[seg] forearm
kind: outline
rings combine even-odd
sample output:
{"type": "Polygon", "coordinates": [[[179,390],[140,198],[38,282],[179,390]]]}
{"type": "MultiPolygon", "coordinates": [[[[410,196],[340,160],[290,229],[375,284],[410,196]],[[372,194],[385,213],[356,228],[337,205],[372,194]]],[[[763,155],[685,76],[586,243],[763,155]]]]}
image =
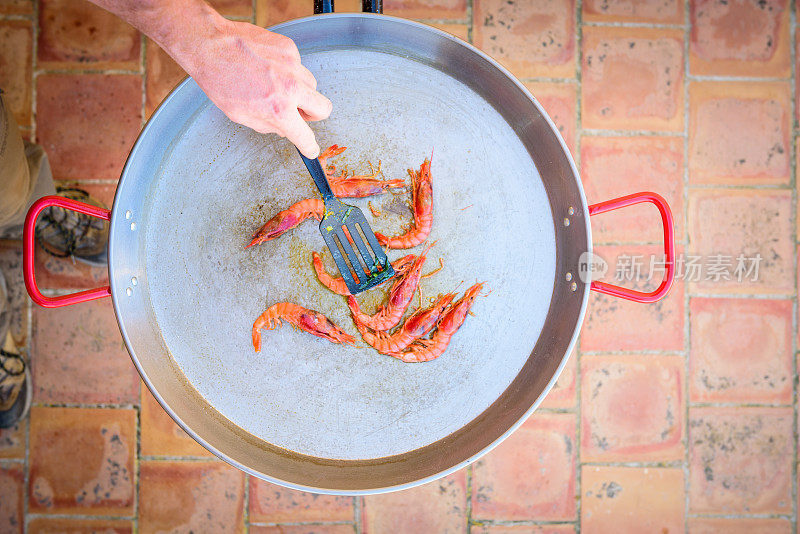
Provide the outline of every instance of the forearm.
{"type": "Polygon", "coordinates": [[[223,31],[226,20],[202,0],[89,0],[93,3],[113,13],[141,31],[159,45],[191,75],[197,70],[198,52],[202,43],[220,35],[223,31]]]}
{"type": "Polygon", "coordinates": [[[97,5],[117,15],[147,35],[165,50],[193,79],[215,105],[232,120],[262,133],[277,133],[288,138],[308,157],[316,157],[320,149],[306,121],[326,119],[331,111],[331,102],[317,91],[315,77],[301,63],[300,53],[292,40],[249,23],[228,21],[202,0],[89,0],[97,5]]]}

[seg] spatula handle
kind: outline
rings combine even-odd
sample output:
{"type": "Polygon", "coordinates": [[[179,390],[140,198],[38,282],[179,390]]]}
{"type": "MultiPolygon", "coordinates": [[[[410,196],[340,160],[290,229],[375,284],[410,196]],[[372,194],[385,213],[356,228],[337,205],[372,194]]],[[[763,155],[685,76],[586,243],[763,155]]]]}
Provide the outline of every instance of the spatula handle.
{"type": "Polygon", "coordinates": [[[325,173],[320,163],[318,158],[310,159],[299,153],[320,192],[325,202],[332,198],[335,198],[325,173]]]}

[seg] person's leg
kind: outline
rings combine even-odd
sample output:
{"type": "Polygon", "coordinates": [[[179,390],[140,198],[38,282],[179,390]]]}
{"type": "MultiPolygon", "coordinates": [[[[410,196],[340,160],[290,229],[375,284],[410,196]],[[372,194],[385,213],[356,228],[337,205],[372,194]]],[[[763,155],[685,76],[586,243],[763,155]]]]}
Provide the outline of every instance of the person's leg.
{"type": "MultiPolygon", "coordinates": [[[[85,191],[74,188],[56,189],[47,156],[41,146],[23,141],[12,113],[0,94],[0,165],[0,190],[4,193],[0,199],[0,238],[21,239],[24,220],[28,209],[35,200],[44,196],[56,194],[100,207],[106,207],[103,203],[93,198],[85,191]]],[[[108,223],[99,219],[65,209],[55,207],[44,210],[37,221],[37,240],[46,252],[59,257],[72,257],[97,265],[106,264],[108,223]]]]}
{"type": "Polygon", "coordinates": [[[11,313],[10,302],[3,272],[0,269],[0,428],[8,428],[13,426],[21,419],[25,417],[30,406],[32,389],[31,388],[29,369],[14,343],[10,330],[10,319],[11,313]]]}
{"type": "MultiPolygon", "coordinates": [[[[16,227],[20,229],[32,196],[38,185],[32,178],[23,140],[20,134],[14,117],[0,93],[0,192],[0,237],[15,233],[16,227]]],[[[0,428],[10,427],[26,415],[30,402],[31,391],[29,373],[26,363],[18,351],[10,332],[11,308],[4,275],[0,269],[0,428]]],[[[51,180],[42,189],[45,195],[55,191],[51,180]]]]}
{"type": "Polygon", "coordinates": [[[0,238],[20,239],[25,216],[30,205],[37,199],[43,196],[57,194],[47,157],[41,147],[23,140],[12,112],[0,93],[0,189],[4,194],[0,200],[0,238]]]}
{"type": "MultiPolygon", "coordinates": [[[[27,211],[32,203],[43,196],[57,194],[47,156],[40,146],[23,141],[15,119],[0,90],[0,194],[0,239],[19,240],[22,236],[22,228],[27,211]]],[[[40,216],[36,226],[37,242],[48,252],[57,256],[70,256],[97,264],[106,262],[108,222],[60,208],[47,208],[40,216]]],[[[14,425],[28,413],[32,391],[28,366],[16,347],[9,328],[11,309],[4,277],[0,270],[0,428],[6,428],[14,425]]],[[[80,189],[65,189],[58,194],[101,207],[106,207],[80,189]]]]}
{"type": "Polygon", "coordinates": [[[3,193],[0,197],[0,237],[7,231],[15,226],[20,225],[25,215],[29,200],[36,184],[32,181],[25,153],[24,143],[19,131],[13,114],[0,93],[0,189],[3,193]]]}

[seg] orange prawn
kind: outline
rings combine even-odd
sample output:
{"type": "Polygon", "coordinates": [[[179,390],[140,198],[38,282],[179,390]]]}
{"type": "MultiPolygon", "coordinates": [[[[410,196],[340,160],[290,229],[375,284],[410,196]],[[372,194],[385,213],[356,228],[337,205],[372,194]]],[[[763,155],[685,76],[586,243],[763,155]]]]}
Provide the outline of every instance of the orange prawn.
{"type": "Polygon", "coordinates": [[[419,339],[410,345],[406,350],[387,354],[408,363],[432,361],[445,352],[452,337],[463,323],[474,301],[477,297],[485,282],[481,282],[474,285],[467,290],[462,298],[452,305],[439,322],[430,340],[419,339]]]}
{"type": "Polygon", "coordinates": [[[382,180],[375,178],[381,171],[379,162],[378,170],[373,170],[372,174],[347,176],[344,171],[339,177],[329,177],[329,183],[334,194],[339,197],[358,198],[366,197],[376,195],[382,193],[385,189],[405,187],[405,181],[400,179],[386,180],[382,180]]]}
{"type": "Polygon", "coordinates": [[[298,202],[274,216],[258,230],[255,233],[251,241],[245,248],[247,248],[276,238],[282,235],[287,231],[297,226],[306,219],[310,217],[321,220],[324,210],[324,202],[319,199],[307,199],[298,202]]]}
{"type": "Polygon", "coordinates": [[[348,304],[355,322],[374,330],[384,331],[393,327],[399,322],[409,305],[418,286],[421,275],[422,268],[428,252],[433,245],[433,242],[418,256],[408,270],[400,277],[396,281],[390,290],[387,304],[383,305],[375,315],[371,316],[366,314],[361,311],[357,300],[352,295],[348,296],[348,304]]]}
{"type": "Polygon", "coordinates": [[[256,353],[261,351],[261,328],[271,330],[281,326],[281,318],[298,328],[319,337],[325,338],[334,343],[345,343],[355,346],[355,338],[343,331],[322,313],[308,309],[293,303],[283,302],[274,305],[269,308],[257,318],[253,325],[252,332],[252,340],[256,353]]]}
{"type": "Polygon", "coordinates": [[[374,233],[381,244],[389,248],[398,249],[413,248],[427,239],[431,231],[433,219],[433,199],[432,182],[430,169],[431,159],[426,159],[418,171],[408,170],[412,180],[412,201],[414,213],[414,221],[405,234],[393,237],[388,237],[378,232],[374,233]]]}
{"type": "Polygon", "coordinates": [[[344,152],[347,147],[340,147],[334,144],[321,153],[318,158],[328,177],[332,191],[337,197],[360,198],[379,194],[387,189],[405,187],[405,182],[399,179],[389,180],[380,180],[376,178],[381,172],[381,166],[379,161],[377,170],[373,169],[370,163],[372,174],[348,176],[345,169],[336,177],[336,165],[326,163],[328,159],[344,152]]]}
{"type": "Polygon", "coordinates": [[[450,293],[439,297],[435,303],[428,308],[418,310],[406,320],[399,331],[393,334],[378,331],[374,332],[357,322],[355,323],[365,342],[381,353],[398,353],[432,329],[455,297],[455,293],[450,293]]]}
{"type": "MultiPolygon", "coordinates": [[[[351,295],[342,277],[335,277],[326,272],[319,253],[313,251],[312,256],[312,262],[318,278],[321,283],[334,293],[345,296],[351,295]]],[[[410,254],[393,261],[392,265],[395,271],[395,277],[402,276],[402,274],[410,268],[416,258],[414,254],[410,254]]]]}

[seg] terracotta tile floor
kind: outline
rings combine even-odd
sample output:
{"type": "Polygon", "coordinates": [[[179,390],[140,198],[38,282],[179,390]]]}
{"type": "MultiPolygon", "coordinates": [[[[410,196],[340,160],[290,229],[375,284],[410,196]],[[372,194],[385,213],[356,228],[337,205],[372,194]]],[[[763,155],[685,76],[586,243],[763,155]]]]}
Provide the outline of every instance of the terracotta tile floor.
{"type": "MultiPolygon", "coordinates": [[[[142,387],[127,357],[108,302],[86,304],[68,311],[25,309],[13,318],[13,335],[31,353],[35,404],[30,420],[0,434],[0,532],[183,532],[324,533],[467,532],[486,534],[544,532],[794,532],[798,523],[797,371],[798,197],[798,6],[792,1],[576,0],[384,0],[387,14],[419,19],[473,42],[517,74],[550,113],[579,165],[590,202],[649,188],[666,196],[675,213],[681,278],[665,301],[646,307],[593,294],[580,341],[556,387],[541,409],[501,446],[468,469],[410,491],[358,499],[304,494],[255,480],[217,461],[179,430],[142,387]],[[739,257],[762,257],[757,278],[734,270],[739,257]]],[[[120,168],[142,124],[184,72],[149,39],[83,0],[0,0],[0,80],[26,137],[46,146],[57,181],[85,188],[110,204],[120,168]]],[[[609,277],[638,257],[646,259],[659,251],[660,232],[653,208],[637,207],[593,220],[597,252],[610,262],[609,277]]],[[[312,0],[212,0],[225,15],[266,25],[311,13],[312,0]]],[[[106,272],[42,256],[37,258],[42,285],[55,289],[90,287],[105,281],[106,272]]],[[[0,247],[0,264],[18,284],[21,253],[11,245],[0,247]]],[[[337,0],[339,10],[356,10],[359,1],[337,0]]],[[[627,284],[640,289],[648,284],[634,278],[627,284]]]]}

